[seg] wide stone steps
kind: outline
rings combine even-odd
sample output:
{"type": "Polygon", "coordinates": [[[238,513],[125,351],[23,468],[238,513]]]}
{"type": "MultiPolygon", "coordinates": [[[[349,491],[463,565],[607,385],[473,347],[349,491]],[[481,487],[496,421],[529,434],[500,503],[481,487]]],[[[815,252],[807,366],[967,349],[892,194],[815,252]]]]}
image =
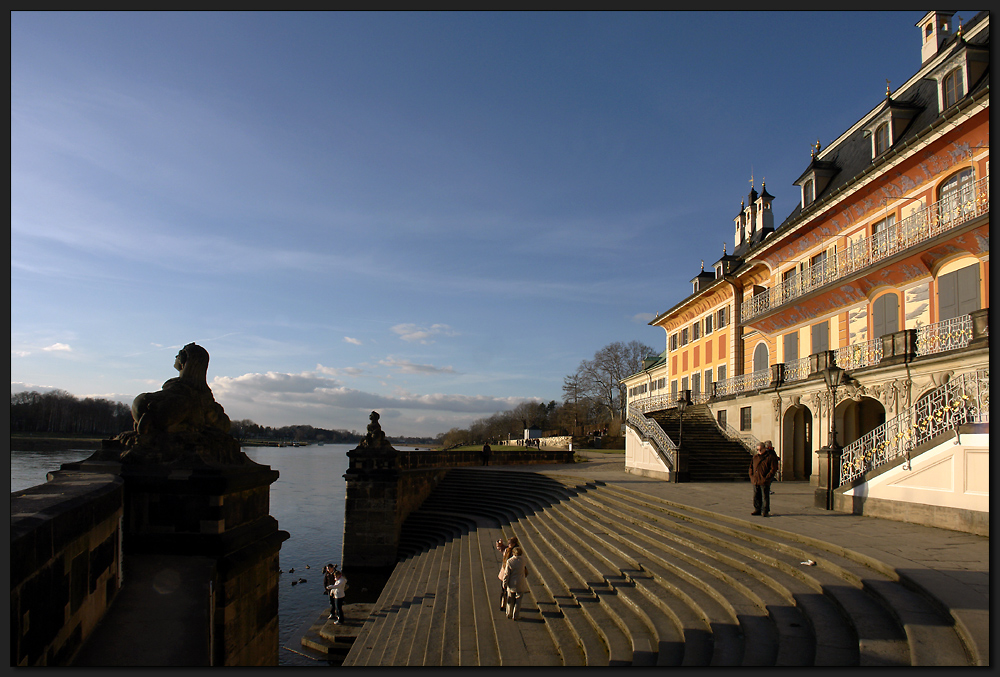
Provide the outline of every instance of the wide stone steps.
{"type": "Polygon", "coordinates": [[[689,481],[706,482],[735,481],[748,481],[747,470],[751,456],[741,444],[726,437],[718,429],[706,405],[690,406],[684,415],[682,424],[675,408],[651,413],[646,416],[657,422],[667,435],[676,442],[680,441],[688,454],[689,481]]]}
{"type": "Polygon", "coordinates": [[[677,666],[784,665],[959,665],[971,663],[951,619],[919,591],[903,586],[892,568],[846,549],[757,523],[724,516],[596,482],[517,470],[452,469],[427,500],[405,523],[399,562],[343,665],[475,666],[486,665],[673,665],[677,666]],[[500,609],[499,554],[493,543],[516,534],[529,560],[531,593],[524,595],[520,621],[511,621],[500,609]]]}

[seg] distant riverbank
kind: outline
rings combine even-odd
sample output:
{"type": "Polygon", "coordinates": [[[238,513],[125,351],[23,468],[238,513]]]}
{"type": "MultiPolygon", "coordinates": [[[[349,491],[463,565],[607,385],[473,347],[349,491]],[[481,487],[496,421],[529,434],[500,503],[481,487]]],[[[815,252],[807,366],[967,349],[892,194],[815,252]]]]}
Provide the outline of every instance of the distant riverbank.
{"type": "Polygon", "coordinates": [[[75,450],[100,450],[102,438],[91,436],[77,436],[45,434],[31,434],[19,433],[10,435],[11,450],[16,451],[52,451],[75,450]]]}

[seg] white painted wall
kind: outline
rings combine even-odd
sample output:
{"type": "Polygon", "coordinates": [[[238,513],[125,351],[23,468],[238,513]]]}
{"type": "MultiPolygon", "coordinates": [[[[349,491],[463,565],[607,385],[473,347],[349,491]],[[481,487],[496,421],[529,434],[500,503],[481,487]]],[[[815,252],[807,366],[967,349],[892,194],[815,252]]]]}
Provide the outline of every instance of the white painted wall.
{"type": "Polygon", "coordinates": [[[879,475],[872,480],[844,492],[847,496],[858,496],[978,511],[989,513],[989,434],[962,434],[958,444],[953,437],[913,459],[908,470],[904,464],[879,475]]]}

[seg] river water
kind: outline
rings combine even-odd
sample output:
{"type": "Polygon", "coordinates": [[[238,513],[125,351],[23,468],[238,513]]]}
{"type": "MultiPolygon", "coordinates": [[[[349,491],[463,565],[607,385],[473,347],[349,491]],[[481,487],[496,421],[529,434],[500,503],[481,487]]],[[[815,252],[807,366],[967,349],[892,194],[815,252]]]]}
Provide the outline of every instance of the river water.
{"type": "MultiPolygon", "coordinates": [[[[279,479],[270,487],[270,513],[291,537],[282,544],[280,555],[281,576],[279,586],[279,666],[328,666],[326,661],[316,661],[298,653],[301,627],[329,609],[328,599],[322,589],[322,567],[327,563],[341,564],[346,482],[343,477],[349,466],[346,452],[356,445],[331,444],[299,447],[247,447],[243,449],[251,459],[279,471],[279,479]]],[[[11,455],[11,492],[46,482],[46,472],[58,470],[62,464],[86,459],[94,452],[88,450],[35,452],[13,451],[11,455]]]]}

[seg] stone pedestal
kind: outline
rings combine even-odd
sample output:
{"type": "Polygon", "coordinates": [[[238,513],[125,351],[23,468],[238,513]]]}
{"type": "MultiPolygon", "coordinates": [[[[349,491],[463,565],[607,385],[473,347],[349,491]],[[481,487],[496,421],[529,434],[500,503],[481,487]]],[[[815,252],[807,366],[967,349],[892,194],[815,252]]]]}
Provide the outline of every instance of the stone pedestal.
{"type": "MultiPolygon", "coordinates": [[[[289,537],[269,513],[269,487],[280,475],[269,467],[251,462],[243,453],[243,465],[212,465],[204,463],[181,463],[136,464],[98,460],[66,465],[64,469],[115,473],[124,480],[123,547],[127,579],[129,557],[184,557],[215,564],[207,569],[209,580],[179,582],[187,588],[206,587],[211,591],[206,602],[206,634],[210,637],[211,665],[257,666],[277,664],[279,643],[278,624],[278,556],[282,542],[289,537]]],[[[162,604],[171,604],[171,596],[164,595],[162,604]]]]}
{"type": "Polygon", "coordinates": [[[363,443],[347,453],[350,461],[348,470],[343,477],[346,481],[345,515],[342,554],[344,570],[356,567],[389,567],[394,566],[401,527],[400,510],[400,485],[401,475],[397,450],[387,444],[378,447],[368,446],[363,443]]]}
{"type": "Polygon", "coordinates": [[[818,450],[819,461],[818,476],[818,483],[815,493],[814,503],[815,507],[830,510],[834,510],[834,492],[839,486],[839,478],[841,455],[841,450],[839,446],[834,445],[824,447],[818,450]]]}

